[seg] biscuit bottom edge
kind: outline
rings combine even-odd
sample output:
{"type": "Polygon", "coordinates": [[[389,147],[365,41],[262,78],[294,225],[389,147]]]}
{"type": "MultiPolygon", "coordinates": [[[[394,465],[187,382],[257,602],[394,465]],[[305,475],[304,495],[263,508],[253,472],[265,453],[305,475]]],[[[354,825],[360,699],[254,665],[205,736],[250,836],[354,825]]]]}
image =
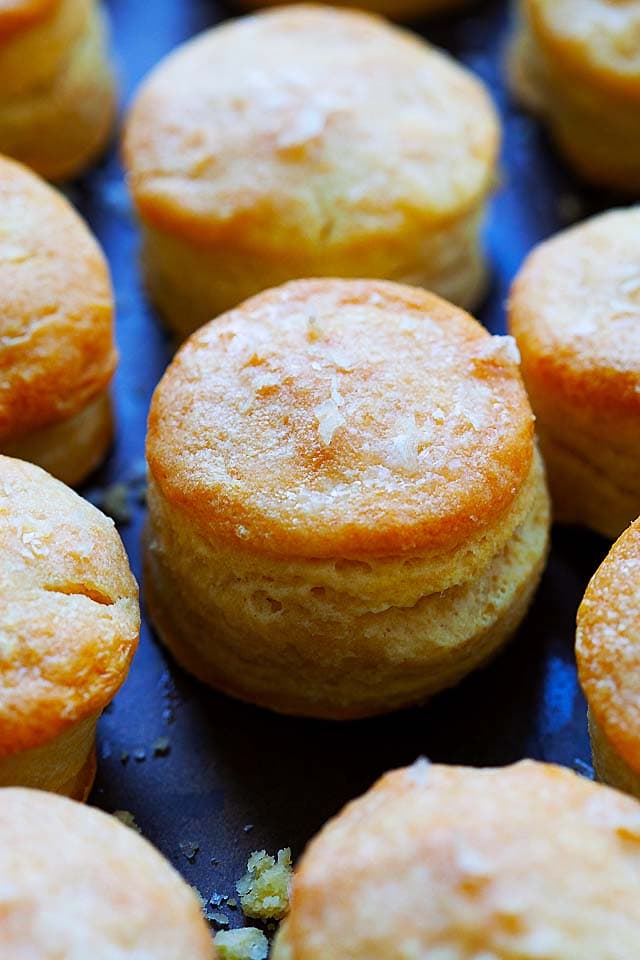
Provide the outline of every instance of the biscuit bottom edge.
{"type": "Polygon", "coordinates": [[[594,772],[597,780],[640,799],[640,774],[631,768],[627,763],[616,751],[608,739],[604,731],[595,718],[590,708],[588,714],[589,733],[591,744],[594,772]]]}
{"type": "Polygon", "coordinates": [[[295,278],[334,277],[361,279],[374,277],[429,290],[464,309],[473,310],[482,302],[489,288],[490,277],[481,243],[481,232],[485,214],[485,196],[473,208],[440,225],[410,229],[406,236],[371,238],[363,245],[328,252],[322,249],[255,250],[223,241],[199,242],[142,221],[141,267],[147,292],[167,329],[179,340],[183,340],[204,324],[264,290],[274,288],[295,278]],[[393,255],[384,252],[391,240],[393,255]]]}
{"type": "Polygon", "coordinates": [[[63,733],[44,745],[21,751],[0,759],[0,787],[17,786],[52,792],[79,801],[85,801],[92,788],[97,769],[95,743],[97,716],[92,716],[75,724],[63,733]]]}
{"type": "Polygon", "coordinates": [[[71,417],[48,426],[31,432],[11,441],[0,444],[0,452],[4,455],[34,463],[69,486],[77,486],[98,467],[106,455],[113,438],[113,418],[112,403],[109,391],[104,390],[84,408],[71,417]]]}
{"type": "Polygon", "coordinates": [[[615,540],[640,513],[640,493],[637,486],[636,475],[640,475],[640,461],[631,449],[627,458],[610,448],[605,437],[582,438],[582,450],[576,449],[576,432],[572,432],[570,421],[566,421],[568,442],[547,427],[542,418],[538,415],[538,437],[546,468],[552,503],[554,521],[563,524],[586,526],[606,538],[615,540]]]}
{"type": "MultiPolygon", "coordinates": [[[[147,529],[144,550],[144,578],[147,610],[160,640],[183,667],[207,684],[237,698],[281,713],[329,719],[352,719],[385,713],[418,703],[452,685],[489,660],[512,637],[526,614],[542,574],[548,549],[549,501],[543,479],[529,514],[508,543],[476,579],[440,593],[424,596],[412,607],[385,607],[357,616],[342,616],[334,597],[331,608],[321,596],[316,602],[311,585],[305,583],[284,602],[274,600],[261,589],[255,589],[247,602],[226,585],[217,592],[213,575],[206,606],[193,603],[193,591],[174,563],[178,551],[166,553],[158,531],[147,529]]],[[[250,585],[262,589],[262,581],[250,585]]]]}

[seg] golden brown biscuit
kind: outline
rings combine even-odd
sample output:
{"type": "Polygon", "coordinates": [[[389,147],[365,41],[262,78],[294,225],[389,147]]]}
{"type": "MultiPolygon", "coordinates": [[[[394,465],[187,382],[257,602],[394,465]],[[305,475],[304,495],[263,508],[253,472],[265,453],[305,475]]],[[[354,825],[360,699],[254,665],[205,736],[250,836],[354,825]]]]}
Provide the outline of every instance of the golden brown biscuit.
{"type": "Polygon", "coordinates": [[[180,337],[255,293],[296,277],[318,276],[381,277],[427,287],[466,307],[479,300],[486,278],[477,238],[487,195],[493,183],[499,136],[498,120],[486,91],[473,76],[423,41],[368,14],[311,5],[296,5],[237,20],[208,32],[185,45],[160,64],[142,86],[128,118],[123,151],[133,198],[143,226],[143,257],[151,296],[180,337]]]}
{"type": "Polygon", "coordinates": [[[538,247],[527,259],[512,288],[509,306],[509,325],[522,354],[522,371],[537,421],[542,452],[546,463],[556,520],[590,526],[605,536],[616,537],[640,512],[640,450],[638,443],[640,423],[640,207],[606,213],[567,230],[538,247]]]}
{"type": "Polygon", "coordinates": [[[640,807],[635,801],[556,766],[526,761],[500,770],[431,766],[425,760],[384,776],[367,794],[347,806],[311,843],[294,873],[291,914],[281,929],[271,957],[278,960],[480,960],[636,960],[640,935],[640,807]]]}
{"type": "Polygon", "coordinates": [[[116,818],[64,798],[32,790],[0,788],[0,955],[7,960],[174,960],[214,960],[212,941],[193,891],[155,849],[135,831],[119,823],[116,818]]]}
{"type": "Polygon", "coordinates": [[[20,160],[48,179],[61,180],[79,173],[102,150],[110,132],[115,114],[115,93],[113,76],[107,59],[105,30],[100,8],[96,0],[4,0],[0,5],[0,152],[20,160]]]}
{"type": "Polygon", "coordinates": [[[84,800],[91,787],[95,772],[95,728],[99,716],[124,681],[137,645],[140,624],[137,588],[120,539],[111,521],[78,495],[34,465],[0,455],[0,786],[15,785],[38,787],[84,800]]]}
{"type": "Polygon", "coordinates": [[[564,155],[580,175],[591,181],[625,191],[636,192],[640,189],[640,125],[637,120],[640,109],[640,4],[635,0],[520,0],[519,24],[512,47],[510,64],[512,87],[523,103],[543,116],[564,155]]]}
{"type": "Polygon", "coordinates": [[[146,601],[159,635],[180,662],[205,681],[236,696],[283,712],[342,718],[385,712],[419,700],[453,683],[490,657],[512,634],[525,613],[545,562],[548,528],[548,500],[540,461],[534,449],[533,420],[509,339],[492,337],[465,313],[425,291],[380,281],[311,280],[294,282],[260,295],[203,328],[184,345],[156,390],[151,407],[147,445],[150,521],[147,551],[146,601]]]}
{"type": "Polygon", "coordinates": [[[576,654],[580,679],[589,707],[590,730],[595,769],[599,779],[640,796],[640,519],[622,534],[590,582],[578,612],[577,625],[576,654]]]}
{"type": "Polygon", "coordinates": [[[112,440],[112,417],[108,389],[117,362],[113,328],[113,296],[106,261],[95,239],[64,197],[22,166],[0,156],[0,384],[0,452],[34,461],[70,485],[80,483],[102,460],[112,440]]]}
{"type": "MultiPolygon", "coordinates": [[[[335,5],[345,8],[367,9],[372,12],[394,19],[401,19],[456,10],[469,3],[469,0],[335,0],[335,5]]],[[[239,0],[244,7],[255,9],[270,6],[280,6],[293,0],[239,0]]]]}

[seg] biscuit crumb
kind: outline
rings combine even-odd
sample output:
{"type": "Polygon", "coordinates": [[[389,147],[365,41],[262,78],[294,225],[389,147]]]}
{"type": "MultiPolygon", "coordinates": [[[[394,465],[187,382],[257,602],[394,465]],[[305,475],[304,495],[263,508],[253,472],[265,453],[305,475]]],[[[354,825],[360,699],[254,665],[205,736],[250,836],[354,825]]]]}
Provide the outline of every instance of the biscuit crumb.
{"type": "Polygon", "coordinates": [[[276,859],[263,851],[254,851],[248,859],[246,875],[236,884],[242,909],[247,917],[263,920],[280,920],[288,910],[291,879],[292,873],[290,848],[279,850],[276,859]]]}
{"type": "Polygon", "coordinates": [[[268,953],[268,941],[265,935],[256,928],[250,928],[237,929],[229,931],[223,931],[217,934],[214,941],[218,957],[222,960],[266,960],[268,953]]]}
{"type": "Polygon", "coordinates": [[[142,833],[141,829],[137,823],[133,814],[127,810],[115,810],[113,816],[126,826],[134,830],[140,834],[142,833]]]}
{"type": "Polygon", "coordinates": [[[180,841],[179,846],[180,850],[183,855],[190,863],[194,863],[200,848],[198,842],[186,840],[188,841],[180,841]]]}
{"type": "Polygon", "coordinates": [[[156,739],[152,745],[152,752],[154,757],[165,757],[169,755],[171,748],[171,744],[169,738],[165,736],[161,736],[156,739]]]}

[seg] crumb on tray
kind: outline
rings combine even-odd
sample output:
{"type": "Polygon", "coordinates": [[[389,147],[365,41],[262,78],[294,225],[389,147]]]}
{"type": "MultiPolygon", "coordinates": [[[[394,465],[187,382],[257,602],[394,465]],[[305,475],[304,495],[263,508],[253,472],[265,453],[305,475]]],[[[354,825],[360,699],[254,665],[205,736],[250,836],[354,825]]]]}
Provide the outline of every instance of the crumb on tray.
{"type": "Polygon", "coordinates": [[[291,865],[291,852],[288,848],[278,851],[277,859],[262,851],[254,851],[248,861],[246,874],[237,884],[242,910],[247,917],[263,920],[279,920],[288,912],[290,885],[292,872],[291,865]]]}
{"type": "Polygon", "coordinates": [[[268,953],[268,941],[265,935],[256,928],[243,928],[226,931],[222,931],[217,934],[214,941],[218,957],[222,960],[266,960],[268,953]]]}
{"type": "Polygon", "coordinates": [[[115,810],[113,816],[126,826],[142,834],[142,832],[134,817],[133,813],[127,810],[115,810]]]}

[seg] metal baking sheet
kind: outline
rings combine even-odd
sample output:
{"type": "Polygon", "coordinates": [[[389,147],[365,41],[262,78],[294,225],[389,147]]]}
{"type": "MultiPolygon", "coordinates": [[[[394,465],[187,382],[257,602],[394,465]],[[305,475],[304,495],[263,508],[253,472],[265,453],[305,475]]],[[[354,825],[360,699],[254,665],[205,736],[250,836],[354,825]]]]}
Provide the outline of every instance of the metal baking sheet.
{"type": "MultiPolygon", "coordinates": [[[[140,648],[127,683],[99,724],[99,775],[90,801],[108,811],[129,810],[144,833],[208,899],[215,891],[231,897],[252,849],[291,847],[295,857],[325,820],[387,770],[424,755],[436,761],[497,766],[528,756],[590,772],[585,705],[577,684],[573,650],[575,612],[588,580],[607,550],[606,542],[581,530],[554,530],[552,554],[537,599],[515,642],[488,667],[423,707],[379,719],[342,725],[279,717],[216,695],[184,674],[155,643],[149,624],[144,624],[140,648]]],[[[492,332],[504,332],[504,304],[511,279],[530,247],[570,222],[612,204],[611,198],[584,191],[563,167],[537,123],[513,106],[503,84],[503,59],[510,17],[505,3],[488,2],[453,18],[411,25],[430,39],[445,47],[489,84],[502,114],[505,131],[501,183],[492,205],[486,240],[494,271],[491,293],[478,316],[492,332]]],[[[136,574],[140,578],[140,538],[145,509],[140,494],[146,417],[151,394],[170,357],[170,346],[144,296],[137,267],[137,235],[115,143],[105,160],[66,191],[87,219],[108,254],[116,292],[121,360],[115,388],[118,423],[117,441],[109,462],[83,491],[99,502],[105,486],[124,483],[131,521],[119,525],[136,574]]],[[[113,0],[108,4],[124,105],[143,75],[176,44],[233,13],[232,8],[203,0],[113,0]]],[[[244,923],[240,912],[221,906],[231,927],[244,923]]]]}

